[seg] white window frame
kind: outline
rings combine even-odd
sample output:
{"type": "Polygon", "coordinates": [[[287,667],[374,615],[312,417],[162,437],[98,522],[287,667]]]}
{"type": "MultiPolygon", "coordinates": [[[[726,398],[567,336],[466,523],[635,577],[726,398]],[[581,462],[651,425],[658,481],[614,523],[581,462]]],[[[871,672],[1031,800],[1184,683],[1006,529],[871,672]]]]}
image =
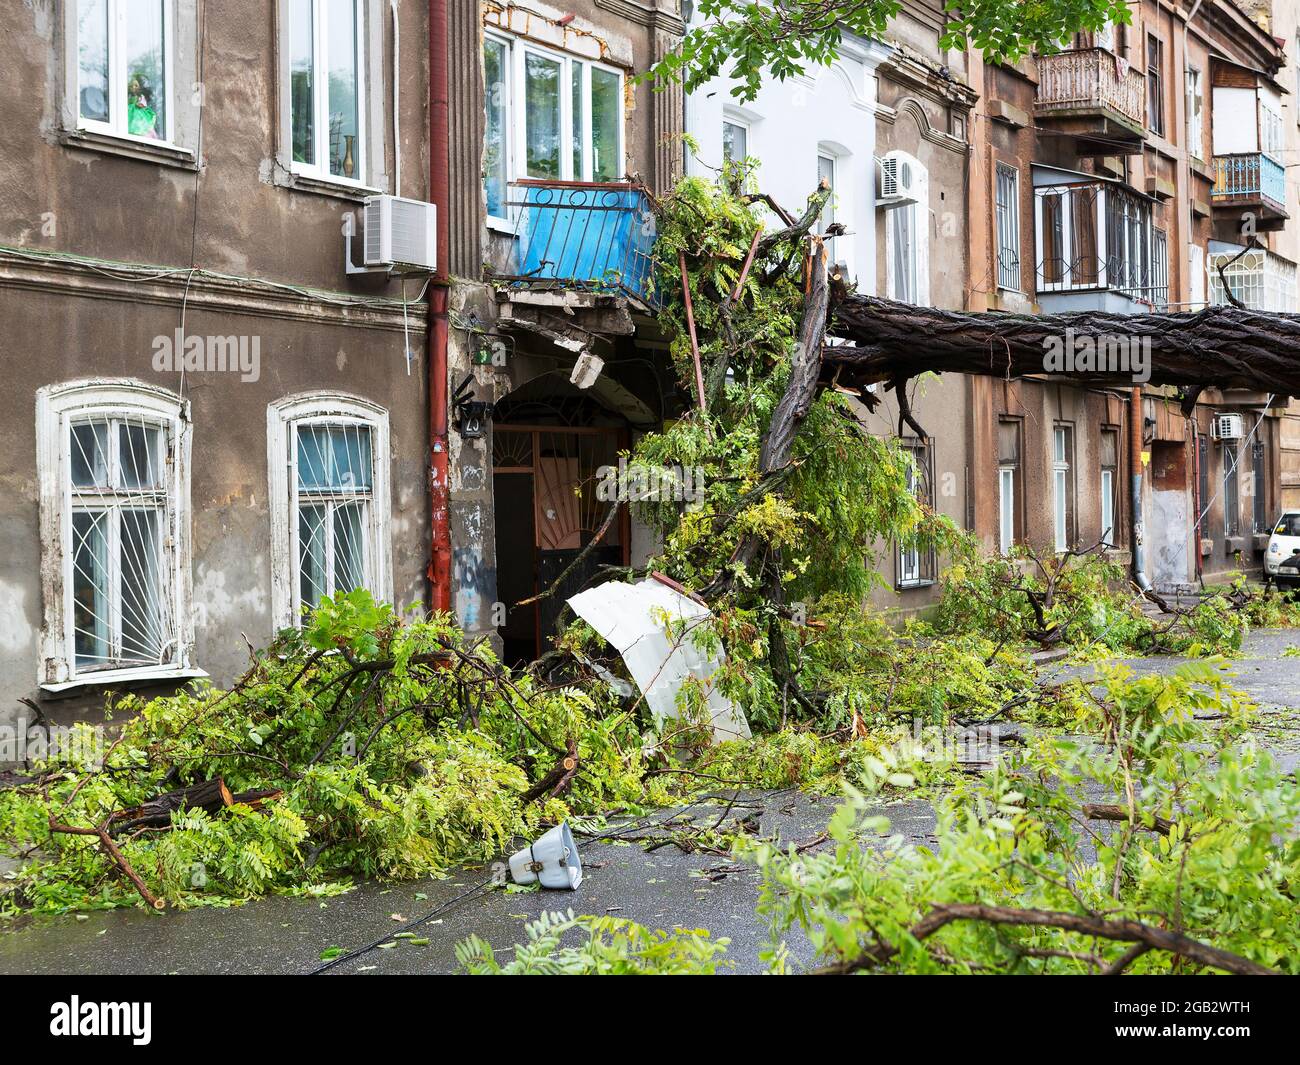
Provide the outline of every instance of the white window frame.
{"type": "MultiPolygon", "coordinates": [[[[508,73],[503,118],[506,134],[506,185],[528,177],[524,160],[527,142],[525,56],[532,53],[560,64],[560,176],[556,179],[532,179],[583,182],[592,182],[594,170],[591,117],[591,70],[596,69],[615,75],[618,79],[619,118],[614,182],[620,180],[626,169],[627,122],[626,75],[623,69],[585,56],[569,53],[501,32],[485,31],[484,38],[504,45],[506,49],[504,68],[508,73]],[[581,114],[574,116],[570,89],[575,64],[580,67],[581,87],[581,114]],[[581,137],[581,173],[574,173],[572,148],[576,129],[581,137]]],[[[513,230],[514,215],[513,211],[506,216],[488,216],[488,223],[513,230]]]]}
{"type": "MultiPolygon", "coordinates": [[[[327,71],[328,5],[324,0],[311,0],[313,37],[313,144],[317,159],[311,163],[293,159],[292,120],[292,93],[286,91],[284,103],[287,138],[285,150],[292,173],[332,184],[366,188],[370,164],[367,119],[370,91],[367,62],[367,35],[369,26],[366,0],[354,0],[357,23],[355,32],[356,44],[355,66],[357,123],[355,177],[332,173],[329,168],[328,153],[329,108],[327,71]]],[[[286,82],[291,85],[291,58],[288,48],[291,29],[289,22],[289,5],[281,7],[285,21],[281,41],[286,82]]]]}
{"type": "Polygon", "coordinates": [[[174,148],[176,121],[175,60],[176,44],[174,0],[159,0],[163,9],[164,83],[160,93],[164,100],[163,127],[160,138],[149,138],[129,133],[126,84],[126,65],[124,41],[127,18],[127,4],[121,0],[105,0],[108,12],[108,47],[109,121],[85,118],[81,115],[79,44],[76,31],[79,0],[66,0],[73,29],[67,55],[72,89],[71,109],[76,118],[76,128],[101,134],[117,139],[155,147],[174,148]]]}
{"type": "Polygon", "coordinates": [[[1053,510],[1055,550],[1060,553],[1069,550],[1070,480],[1070,426],[1056,425],[1053,429],[1053,510]]]}
{"type": "Polygon", "coordinates": [[[998,469],[999,485],[999,552],[1004,556],[1009,556],[1015,541],[1015,484],[1017,467],[1009,465],[1000,465],[998,469]]]}
{"type": "Polygon", "coordinates": [[[928,170],[914,157],[900,151],[889,152],[886,158],[895,158],[911,166],[914,177],[915,202],[892,207],[886,211],[886,290],[888,298],[912,303],[917,306],[930,306],[929,251],[929,219],[928,170]],[[896,254],[898,219],[906,211],[911,221],[913,254],[909,258],[909,272],[914,271],[915,298],[907,300],[900,294],[900,280],[897,275],[896,254]]]}
{"type": "Polygon", "coordinates": [[[40,487],[41,575],[46,595],[37,683],[47,692],[135,680],[164,680],[207,675],[191,665],[194,639],[190,563],[190,471],[191,427],[188,403],[166,389],[127,379],[95,379],[42,387],[37,393],[36,416],[38,482],[40,487]],[[160,572],[168,616],[169,658],[154,665],[127,664],[122,667],[78,671],[76,660],[72,570],[73,560],[71,458],[70,426],[75,422],[91,417],[138,418],[163,428],[170,467],[166,472],[164,525],[160,532],[164,554],[160,572]]]}
{"type": "Polygon", "coordinates": [[[1189,66],[1186,71],[1186,91],[1187,129],[1188,149],[1193,158],[1204,161],[1204,82],[1202,71],[1198,68],[1189,66]]]}
{"type": "Polygon", "coordinates": [[[742,158],[733,161],[739,163],[752,155],[752,150],[751,140],[753,131],[751,122],[731,112],[725,112],[722,119],[722,131],[723,135],[720,142],[723,146],[723,163],[727,162],[725,154],[725,130],[727,126],[732,126],[740,130],[743,135],[745,143],[745,153],[742,158]]]}
{"type": "MultiPolygon", "coordinates": [[[[914,496],[923,488],[929,498],[920,501],[933,507],[931,467],[932,451],[931,441],[918,438],[908,438],[901,443],[910,460],[905,472],[908,492],[914,496]]],[[[897,552],[897,588],[903,589],[927,586],[935,583],[935,577],[922,575],[925,568],[933,571],[933,565],[923,567],[923,562],[932,563],[928,549],[923,557],[921,545],[913,539],[910,543],[899,541],[897,552]]]]}
{"type": "Polygon", "coordinates": [[[297,496],[297,431],[300,426],[318,424],[366,426],[371,432],[372,485],[366,532],[366,586],[378,600],[392,602],[390,433],[388,410],[360,397],[334,392],[313,392],[288,396],[267,406],[269,498],[271,519],[272,617],[276,631],[301,623],[297,496]]]}
{"type": "MultiPolygon", "coordinates": [[[[820,143],[817,148],[817,168],[819,180],[823,162],[830,163],[831,195],[817,227],[823,230],[838,221],[847,229],[851,226],[848,217],[852,199],[841,186],[848,184],[847,175],[850,171],[849,160],[837,149],[825,143],[820,143]]],[[[849,242],[847,238],[841,245],[839,238],[830,238],[827,242],[827,250],[832,263],[840,262],[849,242]]]]}
{"type": "Polygon", "coordinates": [[[1110,467],[1102,467],[1100,473],[1101,509],[1101,526],[1102,540],[1107,546],[1114,547],[1116,542],[1115,515],[1115,470],[1110,467]]]}

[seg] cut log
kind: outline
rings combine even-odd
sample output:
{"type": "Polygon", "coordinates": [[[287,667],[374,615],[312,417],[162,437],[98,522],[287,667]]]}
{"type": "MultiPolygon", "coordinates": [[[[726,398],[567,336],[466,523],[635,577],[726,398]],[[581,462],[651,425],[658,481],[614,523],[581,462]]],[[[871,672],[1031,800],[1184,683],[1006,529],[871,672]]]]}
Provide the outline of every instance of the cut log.
{"type": "Polygon", "coordinates": [[[231,805],[236,801],[222,779],[218,777],[166,793],[135,807],[113,812],[105,826],[112,835],[147,827],[170,827],[172,813],[181,810],[198,808],[210,813],[231,805]]]}
{"type": "MultiPolygon", "coordinates": [[[[1071,334],[1076,340],[1121,339],[1149,344],[1150,384],[1249,390],[1284,396],[1300,396],[1300,315],[1271,313],[1218,306],[1199,311],[1124,315],[1100,312],[1036,315],[950,311],[853,294],[834,305],[828,320],[828,334],[852,344],[827,347],[823,354],[823,379],[856,388],[882,382],[900,382],[930,371],[1013,378],[1045,373],[1048,350],[1071,334]]],[[[1080,373],[1056,372],[1054,376],[1095,384],[1133,385],[1133,368],[1093,366],[1080,373]]]]}

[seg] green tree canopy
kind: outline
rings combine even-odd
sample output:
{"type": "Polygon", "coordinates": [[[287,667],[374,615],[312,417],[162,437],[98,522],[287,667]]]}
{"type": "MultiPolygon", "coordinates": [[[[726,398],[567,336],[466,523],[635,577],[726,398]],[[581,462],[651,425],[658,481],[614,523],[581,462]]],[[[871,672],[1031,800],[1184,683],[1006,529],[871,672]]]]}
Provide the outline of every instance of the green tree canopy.
{"type": "MultiPolygon", "coordinates": [[[[881,38],[888,22],[902,11],[902,0],[778,0],[774,3],[751,0],[699,0],[696,11],[700,21],[652,71],[656,77],[680,81],[691,92],[724,72],[738,80],[731,93],[745,103],[754,99],[764,79],[784,80],[812,66],[828,66],[836,57],[845,33],[867,38],[881,38]]],[[[977,48],[993,61],[1014,61],[1033,51],[1056,51],[1077,31],[1100,29],[1107,21],[1128,24],[1130,17],[1125,0],[944,0],[946,23],[940,42],[944,48],[977,48]]]]}

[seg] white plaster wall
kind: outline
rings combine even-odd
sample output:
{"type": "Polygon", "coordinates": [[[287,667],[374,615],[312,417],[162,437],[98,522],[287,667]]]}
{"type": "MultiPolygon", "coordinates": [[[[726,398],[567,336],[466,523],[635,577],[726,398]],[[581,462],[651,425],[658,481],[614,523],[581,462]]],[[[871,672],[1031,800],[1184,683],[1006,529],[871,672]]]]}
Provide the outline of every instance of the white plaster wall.
{"type": "Polygon", "coordinates": [[[741,105],[730,91],[735,82],[720,76],[686,98],[686,130],[698,145],[698,155],[687,159],[688,175],[712,177],[723,163],[722,132],[724,117],[748,126],[748,154],[761,162],[756,173],[758,186],[794,215],[799,213],[818,183],[818,153],[831,154],[836,160],[835,216],[850,232],[836,241],[835,257],[846,264],[860,291],[876,294],[875,125],[875,67],[888,53],[886,46],[847,38],[835,64],[783,82],[772,79],[763,84],[756,101],[741,105]]]}

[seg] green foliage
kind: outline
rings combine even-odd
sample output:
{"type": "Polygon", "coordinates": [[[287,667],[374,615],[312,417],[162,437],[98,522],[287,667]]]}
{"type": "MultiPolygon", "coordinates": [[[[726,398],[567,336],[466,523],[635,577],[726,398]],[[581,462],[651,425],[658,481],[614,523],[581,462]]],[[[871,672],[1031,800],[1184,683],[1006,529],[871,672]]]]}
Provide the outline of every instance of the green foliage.
{"type": "MultiPolygon", "coordinates": [[[[913,932],[925,916],[948,904],[981,904],[1143,923],[1176,931],[1266,966],[1300,972],[1300,930],[1295,923],[1292,887],[1300,873],[1300,844],[1295,840],[1300,798],[1279,766],[1245,737],[1253,708],[1231,690],[1215,662],[1182,667],[1174,676],[1134,678],[1124,670],[1105,671],[1104,693],[1093,698],[1085,726],[1098,739],[1042,734],[995,774],[957,789],[939,804],[938,846],[931,850],[892,836],[869,791],[854,791],[828,825],[835,849],[805,855],[760,841],[748,847],[766,877],[759,908],[771,925],[774,961],[785,958],[779,942],[792,925],[806,929],[824,962],[906,973],[1092,973],[1117,960],[1128,946],[1057,928],[960,919],[919,939],[913,932]],[[1111,801],[1122,814],[1118,822],[1089,820],[1083,803],[1111,801]]],[[[1189,960],[1154,949],[1131,962],[1131,971],[1153,973],[1205,971],[1189,960]]]]}
{"type": "Polygon", "coordinates": [[[1273,610],[1272,600],[1239,588],[1241,598],[1232,599],[1212,591],[1190,609],[1164,618],[1145,613],[1123,566],[1097,553],[1062,556],[1046,563],[1026,548],[1016,547],[1010,557],[981,554],[973,539],[966,539],[953,553],[953,562],[941,574],[942,597],[935,624],[942,634],[997,633],[1010,642],[1032,641],[1069,646],[1086,655],[1175,653],[1198,656],[1238,652],[1249,626],[1250,610],[1242,610],[1242,603],[1260,603],[1258,614],[1273,610]]]}
{"type": "Polygon", "coordinates": [[[605,916],[575,916],[571,910],[565,914],[549,912],[526,926],[527,943],[514,946],[514,958],[502,965],[489,944],[474,935],[456,946],[456,956],[462,967],[471,975],[712,975],[727,964],[723,959],[729,939],[711,939],[707,930],[652,931],[630,920],[605,916]],[[567,932],[587,937],[576,945],[562,945],[567,932]]]}
{"type": "MultiPolygon", "coordinates": [[[[901,0],[867,0],[827,4],[804,0],[769,5],[740,0],[700,0],[696,9],[700,24],[690,29],[681,43],[650,71],[655,78],[679,80],[691,92],[724,72],[738,81],[731,92],[743,102],[753,101],[764,81],[784,81],[811,68],[830,65],[837,55],[845,33],[878,40],[902,7],[901,0]]],[[[1124,0],[965,0],[945,5],[946,24],[939,45],[946,49],[979,48],[990,60],[1015,62],[1032,51],[1053,52],[1066,45],[1074,31],[1100,29],[1108,19],[1127,25],[1132,19],[1124,0]]]]}
{"type": "MultiPolygon", "coordinates": [[[[507,850],[515,836],[533,836],[544,822],[645,801],[643,742],[634,716],[603,701],[602,689],[550,688],[527,674],[509,676],[486,648],[465,649],[462,632],[442,616],[406,622],[362,591],[322,601],[305,630],[285,630],[233,689],[221,691],[201,683],[176,695],[148,700],[126,695],[114,707],[124,721],[101,766],[71,766],[54,760],[39,768],[39,783],[0,792],[0,840],[13,853],[37,849],[5,905],[54,911],[136,903],[132,885],[109,875],[111,867],[94,838],[49,832],[50,819],[81,827],[103,825],[114,811],[130,808],[176,787],[220,776],[232,792],[276,788],[284,793],[255,809],[241,803],[212,815],[193,808],[174,814],[171,828],[118,835],[120,850],[154,893],[176,906],[208,904],[277,891],[299,891],[350,876],[410,877],[440,874],[453,864],[490,859],[507,850]],[[583,766],[562,797],[524,803],[524,794],[565,752],[572,738],[583,766]]],[[[650,801],[671,801],[666,785],[649,790],[650,801]]]]}

